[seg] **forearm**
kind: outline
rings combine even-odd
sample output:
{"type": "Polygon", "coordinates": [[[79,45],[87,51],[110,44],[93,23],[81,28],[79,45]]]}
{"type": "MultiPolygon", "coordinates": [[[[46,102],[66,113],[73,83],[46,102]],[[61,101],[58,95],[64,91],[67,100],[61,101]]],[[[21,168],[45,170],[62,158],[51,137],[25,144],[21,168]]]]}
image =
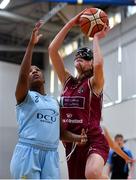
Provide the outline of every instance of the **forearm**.
{"type": "Polygon", "coordinates": [[[103,127],[104,133],[110,147],[111,148],[119,155],[124,159],[127,161],[131,159],[130,158],[125,152],[124,154],[124,150],[123,152],[122,150],[117,143],[114,142],[110,135],[108,130],[106,129],[108,128],[103,127]]]}
{"type": "Polygon", "coordinates": [[[66,130],[63,130],[62,132],[61,130],[60,139],[66,142],[81,142],[81,135],[78,135],[66,130]]]}
{"type": "Polygon", "coordinates": [[[20,76],[25,76],[26,78],[26,80],[29,74],[30,69],[32,61],[32,55],[34,46],[30,41],[29,43],[26,50],[24,57],[21,64],[20,72],[20,76]]]}
{"type": "Polygon", "coordinates": [[[118,145],[114,145],[114,151],[119,155],[126,161],[129,161],[131,159],[125,152],[124,154],[124,150],[123,152],[120,147],[118,145]]]}
{"type": "Polygon", "coordinates": [[[97,66],[103,66],[103,58],[100,47],[99,42],[99,40],[97,36],[94,36],[93,43],[93,47],[94,61],[94,67],[97,66]]]}
{"type": "Polygon", "coordinates": [[[103,59],[100,48],[99,44],[99,40],[97,36],[94,36],[93,45],[94,63],[93,61],[93,74],[92,85],[93,89],[97,94],[101,93],[102,89],[103,89],[104,81],[103,65],[103,59]]]}
{"type": "Polygon", "coordinates": [[[73,26],[73,24],[69,22],[61,29],[61,30],[57,35],[52,42],[49,47],[50,51],[52,49],[54,51],[58,51],[62,44],[65,38],[69,31],[73,26]]]}

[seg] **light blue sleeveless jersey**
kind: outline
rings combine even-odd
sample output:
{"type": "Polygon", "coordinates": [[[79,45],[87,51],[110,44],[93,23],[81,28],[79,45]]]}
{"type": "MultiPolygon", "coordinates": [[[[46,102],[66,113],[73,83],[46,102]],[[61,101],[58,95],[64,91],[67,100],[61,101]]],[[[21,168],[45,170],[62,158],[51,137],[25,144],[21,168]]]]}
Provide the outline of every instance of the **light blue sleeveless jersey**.
{"type": "Polygon", "coordinates": [[[59,105],[57,101],[52,97],[48,95],[42,95],[37,92],[33,91],[28,91],[28,93],[24,101],[20,104],[16,106],[17,118],[17,119],[19,126],[19,141],[22,142],[37,145],[41,147],[50,148],[56,148],[58,147],[60,131],[60,122],[59,109],[59,105]]]}

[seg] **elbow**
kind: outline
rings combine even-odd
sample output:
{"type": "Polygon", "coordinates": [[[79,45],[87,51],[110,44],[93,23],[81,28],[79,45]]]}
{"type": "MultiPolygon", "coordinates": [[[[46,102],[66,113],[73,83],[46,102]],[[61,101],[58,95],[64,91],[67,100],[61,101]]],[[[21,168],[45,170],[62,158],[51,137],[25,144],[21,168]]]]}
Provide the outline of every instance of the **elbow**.
{"type": "Polygon", "coordinates": [[[49,55],[50,53],[51,55],[51,53],[53,50],[53,46],[50,44],[48,48],[49,55]]]}
{"type": "Polygon", "coordinates": [[[50,54],[51,54],[56,51],[57,51],[57,47],[54,47],[56,46],[52,43],[51,43],[48,48],[49,55],[50,54]]]}

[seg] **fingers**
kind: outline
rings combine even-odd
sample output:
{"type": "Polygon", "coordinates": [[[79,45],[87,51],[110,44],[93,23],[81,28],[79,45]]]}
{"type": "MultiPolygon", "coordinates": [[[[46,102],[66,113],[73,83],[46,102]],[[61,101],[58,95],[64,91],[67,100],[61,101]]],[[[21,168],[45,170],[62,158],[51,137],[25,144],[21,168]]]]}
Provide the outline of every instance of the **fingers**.
{"type": "Polygon", "coordinates": [[[86,133],[85,134],[85,130],[86,129],[82,128],[81,135],[85,135],[86,133]]]}
{"type": "Polygon", "coordinates": [[[136,163],[136,160],[135,159],[131,159],[130,157],[130,159],[125,162],[128,163],[136,163]]]}
{"type": "Polygon", "coordinates": [[[81,12],[76,15],[78,17],[82,15],[88,8],[85,8],[85,9],[81,11],[81,12]]]}
{"type": "Polygon", "coordinates": [[[42,26],[43,26],[44,22],[45,21],[41,20],[36,23],[34,28],[33,31],[34,32],[38,31],[42,26]]]}
{"type": "Polygon", "coordinates": [[[39,20],[35,25],[35,28],[39,29],[43,26],[44,22],[43,20],[39,20]]]}
{"type": "Polygon", "coordinates": [[[40,34],[38,35],[38,39],[39,39],[44,35],[40,34]]]}
{"type": "MultiPolygon", "coordinates": [[[[39,29],[43,26],[44,22],[45,21],[41,20],[37,22],[34,27],[33,32],[34,34],[38,34],[39,29]]],[[[41,34],[37,36],[39,37],[40,39],[42,35],[41,34]]]]}
{"type": "Polygon", "coordinates": [[[136,163],[136,159],[132,159],[132,163],[136,163]]]}
{"type": "Polygon", "coordinates": [[[82,128],[81,133],[82,135],[86,135],[86,134],[88,131],[88,129],[84,130],[86,129],[82,128]]]}
{"type": "Polygon", "coordinates": [[[78,15],[82,15],[87,9],[86,7],[85,9],[78,14],[78,15]]]}
{"type": "Polygon", "coordinates": [[[83,128],[82,127],[80,138],[80,142],[79,142],[76,144],[80,146],[81,144],[81,146],[86,144],[87,140],[88,141],[85,129],[83,128]]]}
{"type": "Polygon", "coordinates": [[[87,136],[86,138],[82,138],[81,140],[81,144],[85,144],[87,141],[87,136]]]}
{"type": "Polygon", "coordinates": [[[84,127],[81,132],[81,144],[85,144],[87,141],[87,137],[84,127]]]}
{"type": "Polygon", "coordinates": [[[110,26],[109,26],[105,23],[103,28],[102,31],[108,32],[110,30],[110,26]]]}

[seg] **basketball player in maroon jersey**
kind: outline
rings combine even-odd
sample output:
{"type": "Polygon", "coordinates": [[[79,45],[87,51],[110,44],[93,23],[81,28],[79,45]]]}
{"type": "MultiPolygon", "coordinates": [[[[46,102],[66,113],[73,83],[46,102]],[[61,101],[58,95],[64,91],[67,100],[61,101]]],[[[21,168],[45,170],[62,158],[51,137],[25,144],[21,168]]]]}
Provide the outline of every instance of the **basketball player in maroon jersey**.
{"type": "MultiPolygon", "coordinates": [[[[102,92],[104,83],[103,66],[103,59],[100,48],[99,44],[99,40],[105,37],[109,29],[110,28],[105,25],[102,31],[95,34],[93,40],[93,52],[88,48],[82,48],[78,50],[74,59],[74,65],[77,70],[78,74],[76,78],[71,75],[64,67],[63,59],[58,52],[64,40],[70,29],[79,23],[79,19],[83,12],[81,12],[67,23],[56,36],[52,42],[49,47],[49,54],[53,65],[63,86],[63,91],[61,95],[61,102],[60,100],[61,108],[61,118],[63,127],[70,131],[74,133],[80,134],[81,129],[85,128],[88,138],[87,143],[83,146],[77,146],[68,162],[68,166],[69,176],[70,179],[98,179],[102,178],[102,174],[103,168],[108,156],[109,148],[108,144],[102,132],[100,125],[101,114],[102,104],[102,92]]],[[[71,152],[72,144],[70,143],[66,143],[66,154],[69,154],[71,152]]]]}

